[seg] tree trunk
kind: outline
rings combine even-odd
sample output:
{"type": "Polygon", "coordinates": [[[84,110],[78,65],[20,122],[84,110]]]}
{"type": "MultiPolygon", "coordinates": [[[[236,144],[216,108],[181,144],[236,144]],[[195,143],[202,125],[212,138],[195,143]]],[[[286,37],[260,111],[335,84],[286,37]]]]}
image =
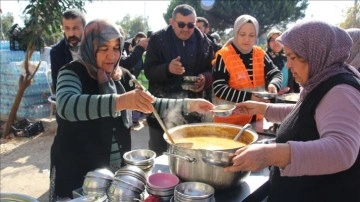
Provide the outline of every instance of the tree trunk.
{"type": "Polygon", "coordinates": [[[41,61],[39,63],[33,73],[30,73],[29,70],[28,66],[29,62],[29,56],[31,59],[32,53],[31,53],[26,56],[28,56],[25,61],[25,64],[26,76],[21,75],[19,79],[19,86],[14,102],[10,111],[8,119],[7,118],[5,129],[3,135],[4,138],[10,138],[10,133],[11,127],[14,122],[15,121],[17,112],[24,94],[27,87],[29,87],[31,84],[32,79],[36,73],[39,67],[40,67],[41,61]]]}
{"type": "Polygon", "coordinates": [[[11,125],[13,124],[16,118],[16,115],[21,102],[22,98],[27,87],[31,85],[31,78],[30,80],[25,77],[21,75],[19,79],[19,87],[13,104],[8,118],[6,124],[5,130],[3,134],[4,136],[4,138],[9,138],[10,136],[11,125]]]}

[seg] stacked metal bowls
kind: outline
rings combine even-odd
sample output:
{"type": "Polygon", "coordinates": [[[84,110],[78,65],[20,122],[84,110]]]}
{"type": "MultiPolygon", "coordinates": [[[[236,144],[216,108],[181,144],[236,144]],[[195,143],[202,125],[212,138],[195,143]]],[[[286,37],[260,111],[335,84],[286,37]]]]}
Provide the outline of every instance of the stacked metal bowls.
{"type": "Polygon", "coordinates": [[[84,194],[89,195],[104,195],[114,178],[114,174],[111,170],[104,168],[100,168],[92,171],[90,171],[86,174],[82,187],[84,194]]]}
{"type": "Polygon", "coordinates": [[[152,167],[154,163],[156,157],[156,153],[154,151],[146,149],[140,149],[136,150],[132,150],[128,152],[126,152],[123,156],[123,158],[126,164],[129,165],[135,166],[141,168],[143,171],[148,172],[152,167]]]}
{"type": "Polygon", "coordinates": [[[198,78],[197,76],[184,76],[183,78],[184,82],[181,85],[183,90],[193,90],[195,86],[195,84],[198,78]]]}
{"type": "Polygon", "coordinates": [[[125,166],[116,171],[114,179],[107,191],[107,196],[109,201],[143,201],[143,193],[145,189],[146,180],[146,176],[145,172],[141,169],[135,166],[125,166]]]}
{"type": "Polygon", "coordinates": [[[150,175],[147,179],[146,190],[148,194],[153,195],[157,197],[162,201],[170,201],[174,194],[174,190],[175,188],[178,184],[180,180],[177,176],[169,173],[155,173],[150,175]]]}
{"type": "Polygon", "coordinates": [[[184,182],[179,184],[175,187],[174,196],[172,200],[174,202],[211,202],[215,201],[214,196],[214,188],[210,185],[204,183],[198,182],[184,182]]]}

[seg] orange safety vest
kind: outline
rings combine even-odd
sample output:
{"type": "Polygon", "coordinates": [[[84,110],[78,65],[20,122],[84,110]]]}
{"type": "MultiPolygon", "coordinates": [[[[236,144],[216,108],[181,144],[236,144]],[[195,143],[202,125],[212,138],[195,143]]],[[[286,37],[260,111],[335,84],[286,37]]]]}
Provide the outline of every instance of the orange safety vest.
{"type": "MultiPolygon", "coordinates": [[[[265,86],[265,82],[264,61],[265,53],[260,47],[254,46],[253,49],[252,60],[253,58],[253,80],[251,80],[249,76],[245,65],[231,44],[223,48],[216,53],[216,58],[218,54],[221,55],[224,62],[227,70],[230,76],[228,83],[230,87],[239,90],[249,90],[259,88],[265,86]]],[[[227,123],[239,125],[243,125],[242,126],[251,121],[252,117],[251,115],[236,115],[234,114],[227,117],[222,117],[214,116],[214,122],[227,123]]],[[[224,103],[228,103],[228,101],[223,100],[219,98],[215,98],[215,102],[217,101],[219,104],[224,103]]],[[[264,117],[261,115],[257,115],[256,118],[258,121],[264,117]]]]}

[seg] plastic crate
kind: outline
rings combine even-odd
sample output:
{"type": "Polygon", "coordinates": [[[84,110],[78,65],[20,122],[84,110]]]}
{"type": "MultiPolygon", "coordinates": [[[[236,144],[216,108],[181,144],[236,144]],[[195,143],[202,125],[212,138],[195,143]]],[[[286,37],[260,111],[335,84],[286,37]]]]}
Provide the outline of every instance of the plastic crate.
{"type": "Polygon", "coordinates": [[[10,50],[15,51],[21,50],[24,51],[27,49],[21,44],[20,40],[15,37],[10,37],[10,42],[9,40],[10,46],[10,50]]]}

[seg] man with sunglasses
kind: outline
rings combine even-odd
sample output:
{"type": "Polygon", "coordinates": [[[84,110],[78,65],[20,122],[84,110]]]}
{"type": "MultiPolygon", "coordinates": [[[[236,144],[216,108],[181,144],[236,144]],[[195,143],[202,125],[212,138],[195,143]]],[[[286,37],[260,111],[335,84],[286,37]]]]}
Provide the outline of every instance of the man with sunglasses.
{"type": "MultiPolygon", "coordinates": [[[[211,61],[214,56],[213,48],[210,41],[199,29],[195,27],[196,19],[196,13],[193,7],[186,4],[181,4],[174,8],[171,19],[169,19],[169,26],[152,34],[150,38],[146,55],[144,66],[145,74],[149,81],[149,90],[155,97],[180,98],[204,98],[206,89],[211,88],[212,81],[211,68],[212,70],[211,61]],[[197,76],[196,81],[191,88],[182,88],[182,84],[186,83],[183,76],[197,76]]],[[[149,148],[153,150],[159,155],[166,151],[167,145],[163,137],[163,131],[157,121],[152,115],[147,118],[150,136],[149,144],[149,148]]],[[[170,121],[172,125],[167,124],[167,128],[177,125],[187,123],[201,122],[201,117],[197,114],[189,114],[181,117],[164,117],[165,122],[170,121]]]]}

